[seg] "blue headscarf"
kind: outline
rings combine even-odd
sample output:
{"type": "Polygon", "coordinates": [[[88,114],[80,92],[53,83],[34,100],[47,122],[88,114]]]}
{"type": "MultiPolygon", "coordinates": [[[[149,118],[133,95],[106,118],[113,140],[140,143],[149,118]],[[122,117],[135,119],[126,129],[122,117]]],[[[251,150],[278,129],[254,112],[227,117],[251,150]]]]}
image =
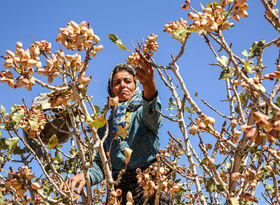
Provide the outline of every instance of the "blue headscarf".
{"type": "MultiPolygon", "coordinates": [[[[138,80],[134,80],[135,84],[135,89],[134,93],[129,100],[123,102],[119,102],[116,106],[112,106],[111,114],[109,118],[110,119],[112,119],[113,131],[116,132],[118,131],[118,127],[120,124],[123,128],[127,127],[125,126],[131,122],[127,122],[126,115],[129,112],[133,112],[139,108],[142,104],[142,94],[138,80]]],[[[126,64],[118,64],[113,70],[109,79],[108,84],[108,92],[110,97],[116,97],[113,95],[112,84],[113,76],[118,72],[125,70],[132,74],[135,78],[135,71],[131,67],[126,64]]]]}

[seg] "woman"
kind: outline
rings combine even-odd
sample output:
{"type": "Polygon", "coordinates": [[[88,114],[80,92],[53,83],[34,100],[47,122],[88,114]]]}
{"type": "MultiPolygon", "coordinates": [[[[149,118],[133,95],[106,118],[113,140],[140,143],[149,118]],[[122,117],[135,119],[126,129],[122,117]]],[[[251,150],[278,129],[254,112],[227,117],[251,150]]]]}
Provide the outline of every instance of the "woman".
{"type": "MultiPolygon", "coordinates": [[[[113,177],[116,181],[119,172],[126,167],[125,160],[124,149],[129,148],[133,151],[125,173],[122,175],[122,179],[117,188],[122,189],[122,204],[126,204],[126,193],[131,190],[135,204],[143,204],[145,200],[142,187],[137,184],[136,174],[135,170],[139,168],[143,170],[149,167],[152,163],[156,161],[156,156],[159,152],[159,145],[158,130],[162,124],[162,118],[156,110],[160,110],[161,107],[157,92],[154,74],[154,69],[143,61],[140,62],[141,67],[134,70],[126,64],[120,64],[115,67],[108,82],[108,91],[111,98],[119,98],[119,103],[113,107],[108,121],[109,125],[109,132],[104,144],[106,152],[110,151],[110,155],[113,172],[113,177]],[[118,136],[119,132],[120,126],[128,131],[126,136],[118,136]],[[139,84],[136,77],[143,86],[143,92],[140,91],[139,84]]],[[[101,161],[99,155],[97,154],[94,161],[93,166],[88,173],[91,179],[93,185],[101,182],[104,178],[101,161]]],[[[85,183],[84,175],[81,173],[70,179],[69,184],[71,191],[74,191],[75,186],[79,186],[75,192],[80,193],[85,183]]],[[[160,204],[171,204],[170,194],[166,193],[161,194],[160,204]]],[[[98,133],[101,139],[105,131],[105,127],[98,129],[98,133]]],[[[148,204],[153,204],[155,196],[151,196],[148,204]]]]}

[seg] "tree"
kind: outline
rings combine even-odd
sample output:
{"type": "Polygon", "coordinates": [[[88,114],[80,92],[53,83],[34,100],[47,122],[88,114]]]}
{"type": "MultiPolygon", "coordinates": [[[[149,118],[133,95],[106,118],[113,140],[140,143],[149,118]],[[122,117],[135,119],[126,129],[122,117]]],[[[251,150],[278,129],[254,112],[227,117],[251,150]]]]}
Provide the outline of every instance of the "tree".
{"type": "MultiPolygon", "coordinates": [[[[279,164],[280,97],[278,98],[280,73],[279,57],[269,61],[276,61],[272,72],[265,74],[264,51],[269,48],[279,47],[280,37],[266,41],[258,39],[239,56],[225,38],[224,32],[231,29],[234,24],[248,16],[246,0],[225,0],[210,2],[198,9],[193,8],[190,1],[186,0],[181,8],[187,11],[189,22],[183,19],[164,25],[164,30],[181,43],[179,55],[172,55],[169,64],[165,66],[159,65],[153,58],[158,48],[157,35],[152,34],[144,41],[137,44],[126,62],[136,68],[141,55],[156,68],[161,79],[170,92],[169,111],[160,114],[178,126],[181,134],[169,132],[170,142],[157,158],[157,165],[146,170],[138,170],[138,183],[142,184],[147,197],[155,192],[157,201],[161,190],[172,192],[175,204],[254,204],[262,197],[268,204],[277,204],[280,200],[278,188],[279,164]],[[179,69],[178,60],[182,57],[191,35],[200,35],[218,62],[209,64],[221,68],[220,79],[225,81],[227,105],[226,112],[220,111],[196,94],[191,96],[179,69]],[[198,101],[202,101],[209,109],[203,109],[198,106],[198,101]],[[209,113],[215,113],[215,118],[211,117],[209,113]]],[[[2,105],[1,110],[1,170],[0,203],[26,203],[75,204],[79,200],[90,204],[100,202],[106,191],[109,195],[109,204],[117,203],[122,190],[115,190],[110,165],[97,132],[98,128],[106,126],[106,115],[110,107],[116,103],[111,98],[103,109],[94,106],[87,92],[87,87],[91,79],[86,74],[90,60],[96,56],[103,48],[98,37],[87,22],[76,23],[71,20],[66,28],[62,28],[56,38],[57,42],[61,44],[61,49],[55,52],[51,51],[51,43],[44,41],[36,41],[27,49],[23,49],[22,43],[17,43],[15,52],[8,50],[4,57],[6,70],[0,73],[0,81],[7,84],[12,88],[24,87],[31,91],[33,85],[38,84],[49,89],[50,93],[46,97],[48,102],[39,106],[34,105],[29,108],[23,100],[23,105],[13,105],[9,112],[2,105]],[[82,169],[86,174],[96,150],[100,153],[105,173],[104,187],[91,189],[89,177],[82,198],[60,190],[59,185],[72,173],[77,173],[82,169]],[[15,170],[6,168],[10,161],[25,165],[15,170]],[[42,171],[41,176],[31,169],[35,161],[42,171]],[[46,126],[52,127],[54,132],[48,133],[44,131],[46,126]],[[64,142],[70,145],[68,150],[61,147],[64,142]],[[21,136],[19,129],[24,130],[25,138],[21,136]],[[42,75],[48,77],[48,83],[44,82],[42,75]],[[75,54],[66,54],[72,50],[75,54]],[[52,110],[48,114],[45,110],[52,110]]],[[[265,18],[276,31],[280,30],[278,11],[275,7],[277,0],[260,0],[265,9],[265,18]]],[[[122,49],[126,50],[120,39],[112,34],[108,37],[122,49]]],[[[127,164],[132,150],[126,150],[127,164]]],[[[125,129],[119,131],[121,135],[126,133],[125,129]]]]}

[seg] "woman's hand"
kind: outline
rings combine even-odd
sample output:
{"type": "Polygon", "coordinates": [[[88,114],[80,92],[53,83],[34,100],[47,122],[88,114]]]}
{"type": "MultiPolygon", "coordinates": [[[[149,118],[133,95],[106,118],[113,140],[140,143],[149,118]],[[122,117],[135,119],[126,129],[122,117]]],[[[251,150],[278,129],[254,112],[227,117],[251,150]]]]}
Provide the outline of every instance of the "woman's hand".
{"type": "Polygon", "coordinates": [[[72,177],[66,181],[66,184],[64,183],[61,184],[59,188],[64,191],[68,190],[67,188],[67,184],[70,189],[71,194],[75,194],[74,193],[74,190],[76,186],[78,187],[75,191],[78,194],[80,194],[82,190],[86,183],[85,176],[84,178],[84,173],[82,172],[78,174],[77,175],[72,177]]]}
{"type": "Polygon", "coordinates": [[[156,84],[154,76],[154,69],[151,65],[145,58],[141,53],[140,56],[140,64],[141,68],[135,68],[136,74],[136,76],[139,81],[143,86],[144,94],[144,98],[147,100],[153,100],[156,94],[157,89],[156,88],[156,84]]]}

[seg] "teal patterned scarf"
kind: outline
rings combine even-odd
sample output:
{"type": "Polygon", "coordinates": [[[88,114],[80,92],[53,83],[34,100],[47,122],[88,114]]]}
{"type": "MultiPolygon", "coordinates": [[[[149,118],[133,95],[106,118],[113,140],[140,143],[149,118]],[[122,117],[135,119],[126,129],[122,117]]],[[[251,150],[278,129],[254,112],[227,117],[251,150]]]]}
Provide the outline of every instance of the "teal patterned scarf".
{"type": "MultiPolygon", "coordinates": [[[[112,107],[111,114],[109,118],[110,119],[112,120],[113,130],[115,132],[119,131],[118,126],[122,125],[122,128],[125,128],[128,122],[126,122],[126,113],[129,112],[133,112],[139,108],[142,104],[142,94],[138,80],[135,80],[135,88],[136,86],[134,93],[131,98],[127,101],[123,102],[119,102],[117,105],[112,107]]],[[[115,97],[113,96],[112,87],[112,83],[114,71],[115,70],[117,66],[121,66],[125,67],[132,72],[135,77],[135,72],[132,68],[125,64],[118,64],[114,69],[111,74],[110,78],[108,82],[108,92],[110,97],[115,97]]]]}

